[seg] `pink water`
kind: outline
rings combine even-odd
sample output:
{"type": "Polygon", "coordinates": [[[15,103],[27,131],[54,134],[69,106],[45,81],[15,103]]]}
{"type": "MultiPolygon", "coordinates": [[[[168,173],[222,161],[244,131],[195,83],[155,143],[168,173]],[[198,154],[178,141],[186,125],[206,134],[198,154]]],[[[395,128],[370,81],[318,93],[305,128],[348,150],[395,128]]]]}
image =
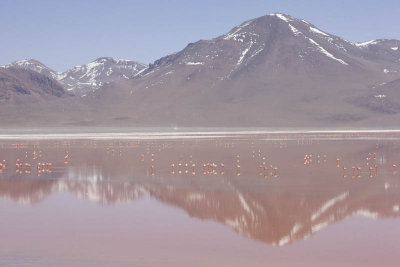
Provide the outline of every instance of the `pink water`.
{"type": "Polygon", "coordinates": [[[400,165],[400,142],[391,140],[357,141],[267,141],[251,138],[244,140],[230,140],[103,142],[79,141],[3,142],[0,147],[0,162],[4,159],[6,163],[0,174],[0,266],[287,266],[398,266],[400,227],[400,177],[395,166],[400,165]],[[37,163],[53,163],[38,176],[37,163]],[[23,168],[16,166],[17,162],[23,163],[23,168]],[[352,170],[353,166],[362,170],[352,170]],[[265,170],[258,165],[267,166],[265,170]]]}

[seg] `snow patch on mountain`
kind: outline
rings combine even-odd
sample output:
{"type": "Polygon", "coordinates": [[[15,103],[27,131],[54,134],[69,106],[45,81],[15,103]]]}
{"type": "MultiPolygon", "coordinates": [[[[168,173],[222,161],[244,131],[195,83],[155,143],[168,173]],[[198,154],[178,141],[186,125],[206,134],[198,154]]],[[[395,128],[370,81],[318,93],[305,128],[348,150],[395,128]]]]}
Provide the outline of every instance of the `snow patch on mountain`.
{"type": "Polygon", "coordinates": [[[286,22],[290,22],[292,20],[290,19],[286,16],[284,14],[278,13],[274,13],[276,14],[269,14],[275,16],[282,20],[286,22]]]}
{"type": "Polygon", "coordinates": [[[302,22],[309,25],[310,23],[307,21],[303,19],[301,19],[302,22]]]}
{"type": "Polygon", "coordinates": [[[328,57],[339,62],[344,65],[349,65],[348,63],[341,59],[337,58],[330,53],[326,50],[320,45],[317,42],[310,38],[306,37],[310,42],[312,44],[316,46],[320,52],[324,54],[328,57]]]}
{"type": "Polygon", "coordinates": [[[309,27],[310,31],[311,31],[324,36],[329,36],[329,35],[323,32],[318,29],[313,27],[309,27]]]}
{"type": "Polygon", "coordinates": [[[191,66],[196,65],[204,65],[204,62],[185,62],[185,65],[190,65],[188,66],[193,65],[191,66]]]}
{"type": "Polygon", "coordinates": [[[248,26],[253,21],[249,20],[251,21],[248,21],[239,26],[231,32],[227,33],[223,39],[227,40],[231,40],[232,39],[236,41],[237,41],[239,36],[240,38],[242,34],[239,33],[242,29],[248,26]]]}
{"type": "Polygon", "coordinates": [[[253,42],[251,41],[248,47],[242,52],[240,57],[237,63],[237,65],[240,65],[242,62],[244,58],[248,52],[251,48],[253,44],[253,42]]]}
{"type": "Polygon", "coordinates": [[[296,36],[300,35],[301,33],[301,32],[290,24],[289,25],[289,26],[291,30],[294,34],[296,36]]]}
{"type": "MultiPolygon", "coordinates": [[[[322,53],[328,57],[334,60],[339,62],[344,65],[349,65],[348,63],[341,59],[337,58],[332,54],[330,53],[314,40],[310,38],[305,35],[292,25],[289,23],[288,25],[290,29],[294,34],[296,36],[302,35],[312,44],[317,47],[318,51],[322,53]]],[[[332,43],[333,39],[328,36],[327,34],[323,33],[322,35],[325,37],[329,37],[328,40],[329,41],[332,43]]],[[[310,27],[310,29],[312,28],[314,32],[319,30],[315,29],[317,28],[310,27]]]]}
{"type": "Polygon", "coordinates": [[[370,40],[372,41],[363,42],[353,43],[355,46],[360,47],[367,47],[372,44],[377,44],[378,42],[378,40],[370,40]]]}

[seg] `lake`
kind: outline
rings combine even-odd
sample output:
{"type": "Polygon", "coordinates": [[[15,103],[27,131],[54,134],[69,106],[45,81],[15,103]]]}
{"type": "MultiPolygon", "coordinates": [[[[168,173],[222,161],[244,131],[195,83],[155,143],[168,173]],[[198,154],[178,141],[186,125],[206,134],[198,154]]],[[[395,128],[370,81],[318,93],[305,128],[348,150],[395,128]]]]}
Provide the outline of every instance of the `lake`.
{"type": "Polygon", "coordinates": [[[4,137],[0,143],[0,266],[298,266],[398,266],[398,252],[400,248],[400,134],[395,132],[301,133],[265,133],[253,132],[248,134],[234,133],[149,134],[114,136],[60,136],[24,138],[12,135],[4,137]]]}

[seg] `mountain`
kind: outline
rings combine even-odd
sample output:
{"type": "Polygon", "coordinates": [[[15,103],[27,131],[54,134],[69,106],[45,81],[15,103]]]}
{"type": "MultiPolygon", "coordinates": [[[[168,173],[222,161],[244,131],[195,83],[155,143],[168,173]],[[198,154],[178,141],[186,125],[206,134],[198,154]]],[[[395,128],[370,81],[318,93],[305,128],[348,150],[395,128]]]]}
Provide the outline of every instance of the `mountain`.
{"type": "Polygon", "coordinates": [[[5,66],[6,68],[11,67],[26,69],[34,71],[47,76],[52,79],[56,80],[68,91],[72,92],[77,95],[83,95],[91,91],[97,90],[101,86],[110,82],[118,82],[135,77],[135,76],[148,67],[145,65],[134,61],[119,59],[115,59],[108,57],[102,57],[104,58],[99,58],[85,65],[77,66],[64,72],[59,73],[51,69],[35,59],[16,61],[5,66]]]}
{"type": "Polygon", "coordinates": [[[112,82],[119,82],[133,78],[148,67],[143,64],[134,61],[121,59],[115,59],[108,57],[102,57],[104,58],[99,58],[94,61],[82,66],[77,66],[59,75],[59,81],[65,86],[68,91],[72,91],[77,94],[81,95],[96,90],[104,84],[112,82]]]}
{"type": "Polygon", "coordinates": [[[31,70],[12,67],[8,68],[0,68],[0,104],[19,104],[34,103],[42,100],[47,102],[53,98],[60,98],[69,96],[63,88],[61,84],[47,76],[31,70]]]}
{"type": "Polygon", "coordinates": [[[139,122],[144,124],[196,126],[260,126],[297,127],[367,125],[398,125],[398,112],[399,98],[388,96],[385,104],[375,97],[379,92],[374,86],[400,77],[400,42],[396,40],[379,40],[363,43],[352,43],[339,37],[324,32],[306,21],[281,14],[271,14],[245,22],[224,35],[211,40],[202,40],[190,44],[181,51],[157,60],[146,69],[139,78],[130,80],[124,83],[105,86],[90,96],[92,100],[88,105],[114,105],[118,103],[118,108],[115,113],[102,114],[102,118],[108,118],[110,122],[113,116],[124,116],[127,122],[139,122]],[[387,111],[389,105],[396,108],[390,108],[390,115],[387,111]]]}
{"type": "MultiPolygon", "coordinates": [[[[65,87],[78,95],[76,103],[86,107],[91,125],[117,125],[132,126],[136,125],[177,126],[226,126],[299,127],[398,127],[400,119],[400,100],[396,84],[392,90],[381,86],[400,79],[400,40],[381,39],[360,43],[353,43],[319,29],[307,21],[282,14],[271,14],[244,22],[227,33],[210,40],[202,40],[190,44],[180,51],[157,60],[148,66],[132,64],[125,73],[125,63],[101,58],[85,66],[77,67],[56,77],[65,87]],[[122,64],[124,71],[110,69],[108,63],[113,66],[122,64]],[[110,79],[116,83],[107,83],[110,79]]],[[[49,124],[59,124],[60,120],[54,121],[45,120],[49,124]]],[[[75,111],[73,104],[70,109],[75,111]]],[[[68,115],[68,110],[62,113],[68,115]]]]}
{"type": "Polygon", "coordinates": [[[11,67],[25,69],[31,70],[39,73],[49,77],[50,78],[57,80],[59,80],[57,72],[46,66],[42,63],[34,59],[30,59],[28,60],[23,60],[15,61],[11,63],[4,66],[3,67],[7,68],[11,67]]]}

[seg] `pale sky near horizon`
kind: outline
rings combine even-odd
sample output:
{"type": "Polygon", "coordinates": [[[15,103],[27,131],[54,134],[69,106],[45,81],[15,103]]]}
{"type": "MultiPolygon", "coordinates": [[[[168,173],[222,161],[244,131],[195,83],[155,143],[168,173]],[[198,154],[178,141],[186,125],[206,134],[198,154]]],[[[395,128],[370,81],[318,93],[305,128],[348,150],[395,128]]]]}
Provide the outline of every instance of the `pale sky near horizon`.
{"type": "Polygon", "coordinates": [[[351,0],[326,0],[322,1],[312,0],[296,1],[282,0],[278,1],[242,0],[199,0],[195,1],[171,0],[126,1],[122,0],[68,0],[63,1],[41,0],[32,1],[26,0],[0,0],[0,21],[1,25],[0,52],[0,66],[16,60],[33,58],[58,71],[63,71],[76,65],[85,64],[99,57],[107,56],[135,60],[148,64],[161,57],[183,49],[188,43],[203,39],[210,39],[228,32],[232,28],[246,20],[272,13],[283,13],[307,20],[321,29],[354,42],[383,38],[400,39],[400,0],[365,0],[361,1],[351,0]]]}

